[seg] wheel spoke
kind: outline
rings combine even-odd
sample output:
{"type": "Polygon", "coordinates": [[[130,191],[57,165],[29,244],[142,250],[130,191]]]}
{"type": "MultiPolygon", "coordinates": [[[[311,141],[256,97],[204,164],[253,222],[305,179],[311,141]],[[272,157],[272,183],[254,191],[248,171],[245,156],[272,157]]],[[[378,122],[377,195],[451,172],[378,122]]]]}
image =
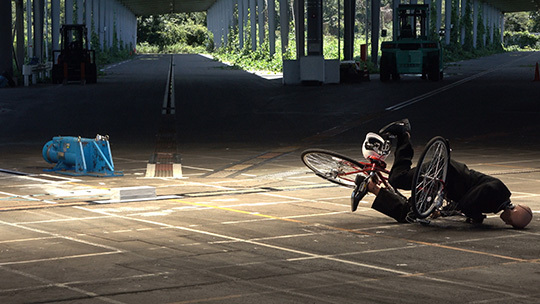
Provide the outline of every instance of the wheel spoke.
{"type": "Polygon", "coordinates": [[[358,173],[362,171],[363,165],[347,157],[331,151],[321,150],[307,150],[302,154],[302,159],[306,166],[315,172],[319,176],[335,183],[352,188],[355,186],[355,178],[358,173]]]}

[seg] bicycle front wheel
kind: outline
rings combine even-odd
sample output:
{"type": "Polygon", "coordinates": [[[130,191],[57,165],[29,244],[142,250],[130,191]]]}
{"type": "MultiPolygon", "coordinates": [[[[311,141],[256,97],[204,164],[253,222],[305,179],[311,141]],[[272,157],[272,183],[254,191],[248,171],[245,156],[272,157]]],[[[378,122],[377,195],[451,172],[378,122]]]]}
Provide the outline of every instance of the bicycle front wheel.
{"type": "Polygon", "coordinates": [[[321,149],[308,149],[303,152],[301,157],[304,164],[318,176],[323,178],[329,181],[346,187],[353,188],[355,187],[355,181],[356,175],[362,171],[364,167],[363,164],[348,157],[335,152],[321,149]]]}
{"type": "Polygon", "coordinates": [[[421,219],[428,217],[437,207],[442,206],[444,198],[444,192],[448,165],[450,157],[450,149],[447,140],[442,137],[438,136],[429,141],[420,157],[413,180],[412,189],[412,208],[417,217],[421,219]]]}

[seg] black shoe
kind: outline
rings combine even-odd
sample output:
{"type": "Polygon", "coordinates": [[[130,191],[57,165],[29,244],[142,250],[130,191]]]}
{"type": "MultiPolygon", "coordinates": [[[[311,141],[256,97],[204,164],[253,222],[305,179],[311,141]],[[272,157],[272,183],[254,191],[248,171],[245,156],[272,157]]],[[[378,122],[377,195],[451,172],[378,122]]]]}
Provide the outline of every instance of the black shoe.
{"type": "Polygon", "coordinates": [[[356,186],[351,195],[351,210],[352,212],[356,211],[360,201],[366,194],[367,192],[367,183],[365,182],[366,178],[365,176],[358,174],[356,177],[355,182],[356,186]]]}
{"type": "Polygon", "coordinates": [[[471,217],[467,217],[466,222],[467,223],[475,225],[481,225],[486,217],[485,215],[481,215],[479,216],[471,217]]]}
{"type": "Polygon", "coordinates": [[[397,136],[402,135],[406,133],[410,133],[411,129],[410,123],[408,119],[406,118],[404,119],[399,121],[393,122],[380,129],[379,133],[380,135],[387,134],[395,135],[397,136]]]}

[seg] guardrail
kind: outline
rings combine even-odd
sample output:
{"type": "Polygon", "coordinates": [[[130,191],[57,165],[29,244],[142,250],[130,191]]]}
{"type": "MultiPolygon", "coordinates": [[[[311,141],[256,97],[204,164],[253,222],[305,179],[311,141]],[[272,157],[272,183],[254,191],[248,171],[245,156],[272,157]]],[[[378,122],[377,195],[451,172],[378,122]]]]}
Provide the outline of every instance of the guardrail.
{"type": "Polygon", "coordinates": [[[24,86],[29,86],[30,82],[30,76],[32,80],[32,84],[36,84],[38,79],[40,79],[44,78],[43,72],[44,74],[45,72],[45,77],[49,77],[53,64],[52,62],[47,62],[45,63],[36,64],[28,65],[23,65],[22,69],[22,73],[24,77],[24,86]]]}

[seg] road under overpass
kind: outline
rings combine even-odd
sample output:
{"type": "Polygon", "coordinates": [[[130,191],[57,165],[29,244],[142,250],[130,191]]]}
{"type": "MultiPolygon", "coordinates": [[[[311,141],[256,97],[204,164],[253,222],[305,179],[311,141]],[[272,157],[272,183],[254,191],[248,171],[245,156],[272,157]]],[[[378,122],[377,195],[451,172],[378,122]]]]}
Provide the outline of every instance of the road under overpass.
{"type": "MultiPolygon", "coordinates": [[[[265,41],[269,42],[271,53],[275,52],[275,34],[277,14],[281,24],[287,24],[290,0],[206,0],[200,1],[178,0],[168,1],[124,0],[14,0],[0,2],[0,73],[6,72],[12,76],[14,59],[19,71],[23,63],[34,57],[40,62],[51,61],[51,50],[58,49],[60,24],[85,23],[90,27],[89,36],[93,33],[99,38],[99,46],[104,49],[110,48],[115,39],[124,43],[125,47],[133,48],[136,44],[136,16],[179,12],[208,11],[208,28],[213,32],[216,45],[220,46],[222,41],[226,41],[231,29],[237,27],[239,48],[244,47],[244,41],[250,40],[252,49],[258,48],[265,41]],[[15,23],[12,19],[12,2],[15,3],[15,23]],[[17,43],[16,48],[12,47],[14,32],[17,43]],[[269,34],[266,38],[265,27],[269,29],[269,34]],[[243,31],[249,20],[251,25],[243,31]],[[238,12],[238,18],[234,18],[234,12],[238,12]],[[51,34],[47,32],[50,24],[51,34]],[[26,17],[26,29],[23,25],[26,17]],[[264,18],[264,14],[268,14],[268,18],[264,18]],[[13,32],[13,22],[16,28],[13,32]],[[257,35],[259,42],[257,46],[257,35]]],[[[450,18],[451,13],[463,14],[467,1],[472,1],[474,11],[483,11],[484,28],[488,28],[485,39],[493,38],[495,28],[503,28],[502,14],[506,12],[527,11],[537,10],[540,6],[540,0],[460,0],[458,11],[452,12],[450,0],[411,0],[407,1],[395,0],[392,5],[395,7],[402,2],[435,4],[438,9],[437,27],[441,28],[442,8],[445,7],[445,29],[451,29],[450,18]]],[[[380,0],[365,0],[371,4],[371,54],[378,54],[380,0]]],[[[297,23],[297,58],[306,56],[305,33],[310,31],[309,24],[306,32],[305,22],[297,23]]],[[[295,20],[306,20],[305,1],[293,1],[295,20]]],[[[352,36],[346,34],[344,38],[344,52],[346,59],[354,54],[352,36]]],[[[349,17],[354,10],[353,0],[343,0],[345,15],[349,17]]],[[[288,27],[281,26],[281,38],[288,39],[288,27]]],[[[350,17],[344,26],[350,30],[355,19],[350,17]]],[[[450,41],[450,31],[446,30],[446,44],[450,41]]],[[[478,23],[475,17],[474,32],[476,36],[478,23]]],[[[376,65],[377,56],[371,56],[376,65]]],[[[308,7],[311,3],[322,2],[318,1],[308,1],[308,7]]],[[[310,46],[308,41],[307,49],[310,56],[310,46]]],[[[289,44],[285,39],[281,46],[289,44]]]]}

